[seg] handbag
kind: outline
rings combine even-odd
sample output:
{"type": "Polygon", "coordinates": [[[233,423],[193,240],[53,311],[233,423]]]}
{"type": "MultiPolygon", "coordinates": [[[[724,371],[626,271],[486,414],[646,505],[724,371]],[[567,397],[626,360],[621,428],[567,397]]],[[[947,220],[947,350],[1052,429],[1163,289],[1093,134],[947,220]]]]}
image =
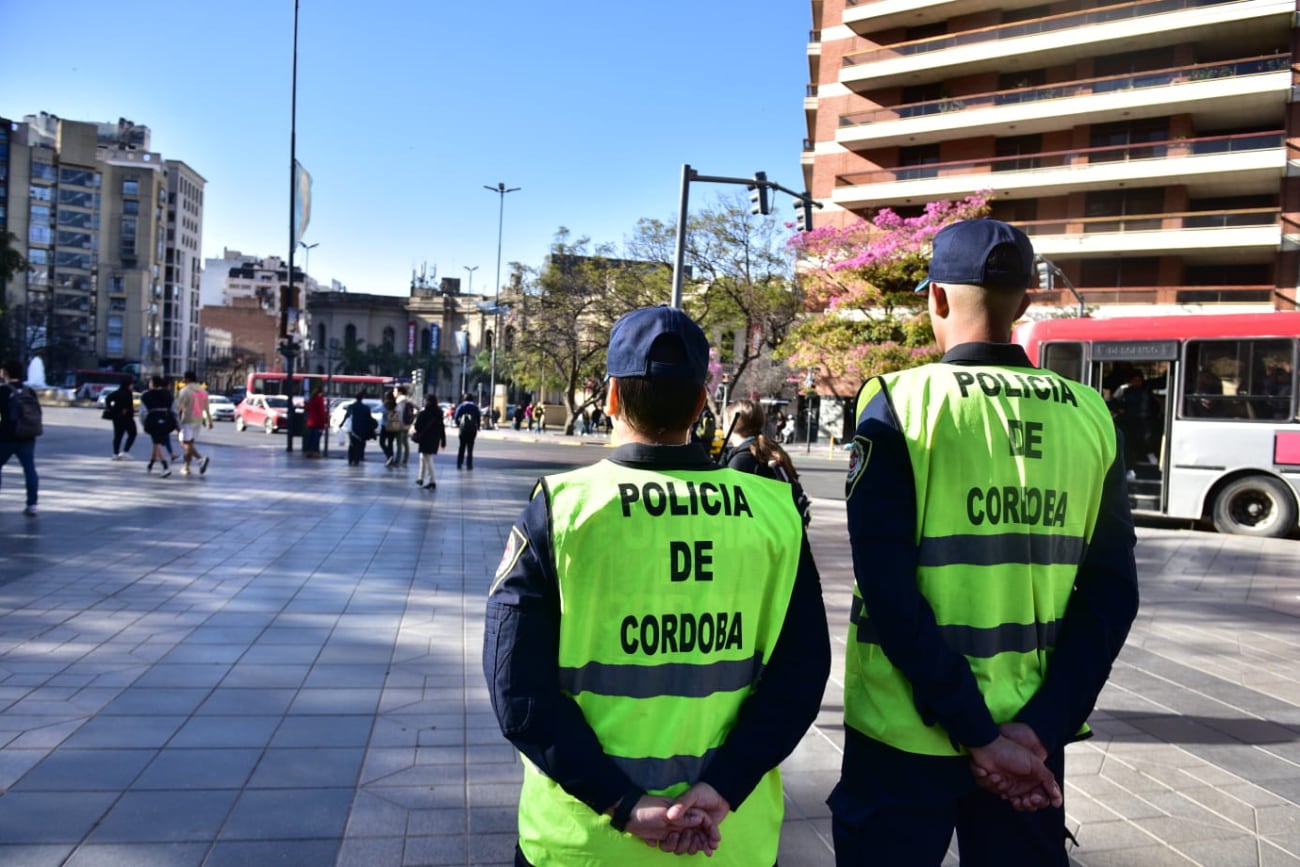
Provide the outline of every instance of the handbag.
{"type": "Polygon", "coordinates": [[[102,419],[109,420],[113,419],[113,413],[111,409],[105,408],[102,413],[101,416],[102,419]]]}
{"type": "Polygon", "coordinates": [[[336,445],[339,447],[345,447],[349,445],[349,434],[346,428],[341,427],[336,434],[336,445]]]}

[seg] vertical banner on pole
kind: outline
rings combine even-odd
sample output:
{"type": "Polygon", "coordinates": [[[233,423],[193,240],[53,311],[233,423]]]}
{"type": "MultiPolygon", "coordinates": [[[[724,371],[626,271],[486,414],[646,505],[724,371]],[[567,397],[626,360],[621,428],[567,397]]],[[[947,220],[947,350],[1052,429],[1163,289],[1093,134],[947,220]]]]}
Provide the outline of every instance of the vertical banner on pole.
{"type": "Polygon", "coordinates": [[[311,186],[312,180],[310,175],[300,162],[294,160],[295,177],[293,206],[294,212],[294,245],[298,246],[304,235],[310,219],[311,201],[311,186]]]}

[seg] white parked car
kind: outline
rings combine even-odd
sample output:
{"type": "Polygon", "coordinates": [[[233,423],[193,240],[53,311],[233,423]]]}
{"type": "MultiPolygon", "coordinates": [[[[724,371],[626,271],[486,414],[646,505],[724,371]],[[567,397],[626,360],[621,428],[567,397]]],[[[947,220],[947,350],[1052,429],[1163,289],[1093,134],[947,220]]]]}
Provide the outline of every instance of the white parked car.
{"type": "Polygon", "coordinates": [[[209,410],[214,421],[234,421],[235,417],[235,403],[225,396],[217,394],[209,394],[209,410]]]}
{"type": "MultiPolygon", "coordinates": [[[[341,427],[350,407],[355,399],[344,399],[335,405],[330,414],[329,425],[331,431],[336,431],[341,427]]],[[[378,422],[382,424],[383,414],[383,403],[380,399],[367,398],[362,401],[370,408],[372,416],[378,422]]]]}

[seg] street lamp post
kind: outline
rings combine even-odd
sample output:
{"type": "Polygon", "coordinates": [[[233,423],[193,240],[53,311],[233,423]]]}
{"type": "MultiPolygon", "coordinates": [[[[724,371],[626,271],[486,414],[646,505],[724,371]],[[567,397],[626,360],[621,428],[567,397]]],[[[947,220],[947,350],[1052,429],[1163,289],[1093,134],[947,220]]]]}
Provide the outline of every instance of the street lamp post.
{"type": "Polygon", "coordinates": [[[494,287],[493,320],[493,330],[490,361],[490,385],[489,400],[494,408],[495,400],[496,363],[497,346],[500,336],[499,303],[502,241],[504,202],[505,195],[510,192],[519,191],[520,187],[507,188],[504,182],[499,182],[496,187],[484,185],[484,188],[499,195],[498,246],[496,266],[496,277],[494,287]]]}
{"type": "Polygon", "coordinates": [[[309,244],[299,240],[299,244],[304,250],[304,292],[306,287],[306,281],[309,277],[309,263],[310,251],[319,245],[320,242],[309,244]]]}
{"type": "Polygon", "coordinates": [[[479,266],[463,266],[468,275],[466,295],[472,295],[472,286],[473,272],[478,270],[479,266]]]}

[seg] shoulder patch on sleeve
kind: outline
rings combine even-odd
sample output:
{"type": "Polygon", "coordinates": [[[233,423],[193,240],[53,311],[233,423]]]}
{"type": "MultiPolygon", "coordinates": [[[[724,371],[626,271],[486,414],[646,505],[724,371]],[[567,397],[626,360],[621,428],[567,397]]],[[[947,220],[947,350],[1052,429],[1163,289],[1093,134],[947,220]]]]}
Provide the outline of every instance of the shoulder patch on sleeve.
{"type": "Polygon", "coordinates": [[[503,554],[496,571],[492,585],[489,591],[490,597],[502,580],[511,572],[528,545],[528,541],[522,532],[516,527],[512,526],[503,554]]]}
{"type": "Polygon", "coordinates": [[[849,447],[849,461],[846,479],[846,499],[851,497],[858,481],[868,465],[872,451],[872,441],[864,436],[859,435],[854,437],[849,447]]]}

